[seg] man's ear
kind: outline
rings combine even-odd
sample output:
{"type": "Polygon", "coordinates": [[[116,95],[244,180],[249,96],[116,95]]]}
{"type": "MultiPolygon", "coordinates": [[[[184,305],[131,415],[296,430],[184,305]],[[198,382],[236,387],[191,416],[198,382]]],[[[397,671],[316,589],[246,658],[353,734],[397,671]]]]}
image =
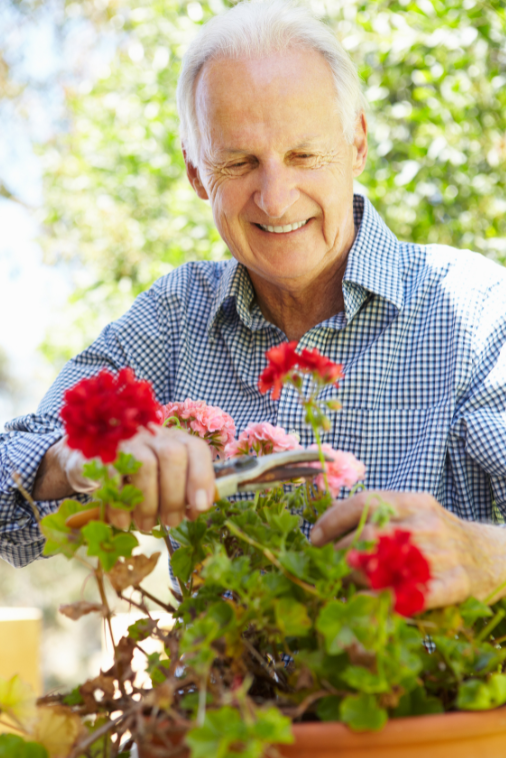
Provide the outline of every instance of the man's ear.
{"type": "Polygon", "coordinates": [[[187,176],[190,183],[199,198],[206,200],[209,199],[207,192],[200,178],[199,171],[190,161],[184,146],[182,150],[185,163],[187,176]]]}
{"type": "Polygon", "coordinates": [[[367,122],[364,112],[362,111],[357,118],[355,124],[355,130],[353,146],[354,155],[353,160],[353,176],[357,177],[364,171],[368,151],[367,134],[367,122]]]}

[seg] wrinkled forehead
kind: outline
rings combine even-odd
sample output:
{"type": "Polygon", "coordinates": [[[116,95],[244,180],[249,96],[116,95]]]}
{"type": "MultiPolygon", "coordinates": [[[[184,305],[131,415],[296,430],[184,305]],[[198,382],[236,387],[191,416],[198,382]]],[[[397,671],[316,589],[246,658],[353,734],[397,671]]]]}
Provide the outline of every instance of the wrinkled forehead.
{"type": "Polygon", "coordinates": [[[241,148],[240,141],[247,138],[261,125],[269,128],[290,129],[300,124],[302,140],[307,133],[315,132],[311,122],[316,119],[335,118],[337,114],[337,100],[334,81],[329,64],[321,54],[307,48],[302,48],[275,53],[261,58],[246,58],[234,59],[218,57],[206,62],[198,76],[195,87],[195,105],[198,128],[206,150],[214,151],[225,140],[234,143],[226,146],[241,148]]]}

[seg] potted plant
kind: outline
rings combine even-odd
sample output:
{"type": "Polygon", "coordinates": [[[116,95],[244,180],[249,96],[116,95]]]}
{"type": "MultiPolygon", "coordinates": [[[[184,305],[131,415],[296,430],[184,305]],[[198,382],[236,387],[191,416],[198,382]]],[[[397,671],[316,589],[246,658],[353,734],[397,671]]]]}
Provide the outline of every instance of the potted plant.
{"type": "Polygon", "coordinates": [[[353,456],[322,446],[321,435],[329,426],[328,413],[339,410],[336,399],[322,399],[341,376],[340,368],[313,350],[297,354],[291,342],[267,352],[268,364],[258,383],[261,391],[277,395],[287,382],[298,392],[316,441],[322,467],[309,482],[294,481],[256,493],[253,500],[221,500],[194,521],[185,520],[169,534],[178,544],[176,551],[162,526],[153,533],[167,544],[179,587],[156,599],[141,586],[159,558],[138,553],[135,532],[117,530],[105,521],[105,505],[132,511],[142,496],[127,480],[141,464],[117,449],[120,442],[151,423],[177,424],[207,439],[217,456],[263,455],[299,446],[296,437],[268,424],[251,425],[235,440],[233,421],[223,411],[190,401],[158,408],[148,383],[137,381],[129,369],[84,380],[66,394],[62,415],[70,444],[91,459],[83,473],[101,484],[88,505],[69,499],[40,523],[46,539],[45,554],[63,553],[67,558],[85,562],[97,582],[97,603],[79,602],[60,609],[74,619],[91,612],[102,615],[110,629],[112,613],[104,586],[108,581],[119,598],[144,613],[120,640],[114,640],[114,665],[68,693],[51,694],[36,701],[19,678],[0,682],[0,719],[17,729],[17,734],[0,736],[0,755],[33,758],[127,757],[135,744],[141,757],[248,758],[264,756],[405,756],[447,755],[498,757],[506,750],[506,702],[506,647],[506,605],[470,599],[460,605],[424,612],[430,566],[407,532],[389,527],[389,503],[376,504],[372,518],[383,530],[377,544],[364,543],[359,535],[368,515],[366,507],[354,544],[347,551],[313,547],[300,528],[302,518],[313,524],[343,486],[358,488],[365,469],[353,456]],[[162,642],[164,654],[144,654],[152,687],[139,687],[131,666],[133,654],[149,636],[162,642]],[[172,630],[162,630],[145,605],[148,599],[175,616],[172,630]],[[368,579],[369,589],[357,585],[357,574],[368,579]]]}

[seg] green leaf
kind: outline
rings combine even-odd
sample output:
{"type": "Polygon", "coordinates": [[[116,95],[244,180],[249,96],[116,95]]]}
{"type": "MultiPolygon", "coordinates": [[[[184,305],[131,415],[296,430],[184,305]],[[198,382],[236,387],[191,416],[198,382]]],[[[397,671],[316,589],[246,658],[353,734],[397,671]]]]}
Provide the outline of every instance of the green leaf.
{"type": "Polygon", "coordinates": [[[106,480],[101,487],[94,492],[94,496],[98,499],[108,504],[111,504],[116,501],[120,500],[120,476],[116,476],[106,480]]]}
{"type": "Polygon", "coordinates": [[[355,731],[378,731],[383,727],[387,720],[387,711],[379,706],[374,696],[369,694],[361,694],[347,696],[342,700],[340,710],[340,716],[342,721],[355,731]]]}
{"type": "Polygon", "coordinates": [[[77,686],[67,695],[63,699],[63,703],[68,706],[81,705],[84,701],[82,695],[81,695],[79,686],[77,686]]]}
{"type": "Polygon", "coordinates": [[[506,674],[495,673],[490,676],[488,681],[484,681],[476,679],[470,679],[463,683],[459,688],[457,699],[457,707],[462,710],[487,710],[497,707],[506,703],[506,674]]]}
{"type": "Polygon", "coordinates": [[[146,670],[150,676],[153,686],[156,686],[166,681],[170,666],[170,660],[166,658],[161,659],[161,653],[155,651],[154,653],[148,654],[146,670]]]}
{"type": "Polygon", "coordinates": [[[478,618],[492,617],[493,613],[489,606],[473,597],[471,597],[459,606],[460,613],[467,627],[471,627],[478,618]]]}
{"type": "Polygon", "coordinates": [[[284,568],[296,577],[306,581],[310,580],[309,570],[310,568],[310,561],[309,556],[302,552],[296,551],[287,551],[279,554],[279,561],[284,568]]]}
{"type": "Polygon", "coordinates": [[[83,543],[82,534],[80,530],[73,530],[65,525],[66,520],[72,515],[84,511],[96,506],[96,502],[85,505],[73,499],[66,499],[61,504],[57,511],[44,517],[41,521],[40,528],[43,534],[46,538],[46,542],[43,550],[43,554],[48,556],[60,553],[70,559],[83,543]]]}
{"type": "Polygon", "coordinates": [[[202,539],[206,533],[207,525],[204,519],[201,517],[195,521],[185,520],[177,527],[171,529],[171,537],[179,543],[180,545],[188,547],[195,547],[199,546],[202,539]]]}
{"type": "Polygon", "coordinates": [[[113,465],[117,472],[123,476],[133,475],[138,472],[142,465],[142,463],[136,460],[133,455],[120,452],[117,459],[113,464],[113,465]]]}
{"type": "Polygon", "coordinates": [[[128,484],[124,485],[120,492],[121,501],[124,505],[128,505],[132,509],[143,502],[144,498],[142,491],[138,488],[137,488],[132,485],[128,484]]]}
{"type": "Polygon", "coordinates": [[[83,472],[84,476],[94,481],[100,481],[108,476],[108,471],[107,467],[102,464],[98,459],[93,459],[83,465],[83,472]]]}
{"type": "Polygon", "coordinates": [[[46,748],[38,743],[31,741],[26,741],[19,736],[8,734],[0,734],[0,758],[49,758],[46,748]]]}
{"type": "Polygon", "coordinates": [[[129,626],[127,630],[130,638],[137,642],[141,641],[148,638],[157,624],[151,619],[145,618],[141,618],[129,626]]]}
{"type": "Polygon", "coordinates": [[[376,633],[375,614],[378,608],[378,598],[366,595],[355,595],[346,603],[337,600],[331,601],[322,609],[317,619],[316,628],[324,636],[326,649],[329,654],[337,654],[357,640],[366,647],[373,645],[376,639],[376,633]]]}
{"type": "Polygon", "coordinates": [[[184,583],[188,581],[194,567],[194,562],[192,557],[193,553],[192,548],[179,547],[171,557],[170,562],[174,575],[184,583]]]}
{"type": "Polygon", "coordinates": [[[341,679],[354,689],[371,694],[388,692],[390,688],[389,684],[384,677],[374,673],[363,667],[354,665],[349,665],[341,675],[341,679]]]}
{"type": "Polygon", "coordinates": [[[240,713],[236,709],[225,706],[219,709],[206,712],[204,724],[189,731],[186,737],[186,742],[191,750],[192,758],[240,758],[260,758],[264,755],[267,746],[274,743],[286,744],[293,742],[290,720],[284,716],[275,708],[255,711],[252,723],[244,721],[240,713]],[[235,745],[241,745],[239,751],[235,745]]]}
{"type": "Polygon", "coordinates": [[[318,718],[322,721],[339,721],[340,717],[340,710],[341,698],[333,695],[331,696],[323,697],[318,703],[316,710],[318,718]]]}
{"type": "Polygon", "coordinates": [[[303,636],[307,634],[312,625],[308,615],[306,607],[302,604],[290,598],[282,598],[274,601],[274,606],[277,626],[284,636],[303,636]]]}
{"type": "Polygon", "coordinates": [[[277,533],[285,535],[289,534],[292,531],[299,528],[300,522],[300,517],[297,515],[292,515],[287,510],[283,510],[280,514],[273,513],[270,509],[264,509],[265,517],[268,524],[275,529],[277,533]]]}
{"type": "Polygon", "coordinates": [[[436,697],[428,695],[426,691],[421,687],[417,687],[416,689],[401,696],[398,706],[394,710],[392,714],[395,718],[443,713],[444,709],[440,699],[436,697]]]}
{"type": "Polygon", "coordinates": [[[117,561],[120,556],[130,557],[134,548],[139,544],[137,539],[133,534],[126,532],[121,532],[113,535],[112,527],[102,522],[95,521],[87,524],[82,530],[83,536],[88,546],[87,554],[90,556],[97,556],[106,572],[110,571],[117,561]]]}

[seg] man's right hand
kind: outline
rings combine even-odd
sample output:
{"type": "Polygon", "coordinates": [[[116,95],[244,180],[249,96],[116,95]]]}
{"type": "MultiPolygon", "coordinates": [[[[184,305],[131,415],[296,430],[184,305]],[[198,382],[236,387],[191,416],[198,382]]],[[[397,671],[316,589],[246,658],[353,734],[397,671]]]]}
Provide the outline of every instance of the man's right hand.
{"type": "MultiPolygon", "coordinates": [[[[206,442],[179,429],[169,429],[152,425],[149,430],[144,428],[132,438],[122,443],[119,449],[132,455],[143,464],[137,473],[129,477],[129,483],[143,491],[144,500],[131,514],[117,509],[107,508],[107,520],[117,528],[128,529],[132,517],[138,529],[148,532],[156,525],[158,518],[167,526],[177,526],[185,517],[194,518],[200,513],[210,508],[213,502],[215,486],[211,452],[206,442]]],[[[83,477],[82,468],[86,460],[80,452],[69,449],[64,437],[48,449],[39,467],[32,493],[33,498],[40,501],[62,499],[76,493],[92,492],[98,485],[83,477]]]]}

